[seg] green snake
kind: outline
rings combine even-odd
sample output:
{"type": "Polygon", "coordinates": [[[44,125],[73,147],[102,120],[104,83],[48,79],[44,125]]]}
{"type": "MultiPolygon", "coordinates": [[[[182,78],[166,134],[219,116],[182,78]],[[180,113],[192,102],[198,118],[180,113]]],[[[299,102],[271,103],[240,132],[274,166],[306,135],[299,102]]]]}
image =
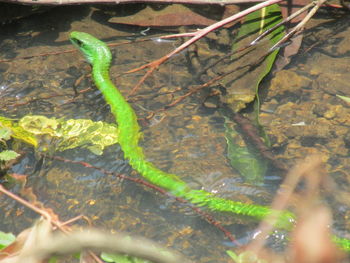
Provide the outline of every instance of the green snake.
{"type": "MultiPolygon", "coordinates": [[[[87,60],[92,66],[92,77],[96,85],[103,95],[106,101],[109,105],[119,127],[119,144],[124,154],[124,158],[128,159],[130,166],[150,182],[168,191],[175,196],[183,198],[195,205],[206,207],[213,211],[230,212],[235,214],[253,217],[260,220],[273,213],[279,213],[276,225],[278,228],[290,230],[294,224],[295,220],[295,215],[288,211],[284,211],[278,212],[266,206],[244,203],[217,197],[211,193],[201,190],[196,190],[192,189],[182,180],[177,175],[167,173],[159,169],[153,164],[146,159],[142,149],[139,145],[139,141],[141,137],[140,128],[137,121],[137,117],[133,109],[120,92],[111,81],[109,75],[109,70],[112,58],[111,52],[105,43],[86,33],[82,32],[71,32],[70,37],[71,42],[81,51],[87,60]]],[[[335,242],[345,249],[350,251],[350,241],[342,238],[334,237],[335,242]]]]}

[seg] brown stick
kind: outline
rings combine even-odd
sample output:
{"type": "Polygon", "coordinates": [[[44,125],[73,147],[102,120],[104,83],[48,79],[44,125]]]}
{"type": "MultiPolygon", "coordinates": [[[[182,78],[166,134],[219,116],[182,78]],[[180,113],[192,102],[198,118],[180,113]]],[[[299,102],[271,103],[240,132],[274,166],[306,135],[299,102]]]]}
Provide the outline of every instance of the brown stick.
{"type": "Polygon", "coordinates": [[[148,67],[153,68],[157,68],[161,64],[166,61],[174,55],[180,52],[201,38],[213,31],[225,25],[242,18],[247,15],[255,11],[263,8],[283,1],[284,0],[269,0],[246,9],[238,13],[220,21],[200,30],[198,30],[192,38],[185,42],[181,45],[168,54],[159,59],[140,67],[140,68],[128,71],[127,73],[130,73],[138,71],[148,67]]]}

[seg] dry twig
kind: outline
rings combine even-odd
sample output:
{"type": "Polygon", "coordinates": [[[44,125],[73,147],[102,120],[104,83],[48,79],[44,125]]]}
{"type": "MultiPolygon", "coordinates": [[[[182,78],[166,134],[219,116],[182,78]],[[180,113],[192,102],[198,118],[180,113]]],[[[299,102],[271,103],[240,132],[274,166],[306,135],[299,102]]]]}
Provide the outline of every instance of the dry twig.
{"type": "MultiPolygon", "coordinates": [[[[144,69],[149,68],[146,74],[148,76],[156,69],[162,64],[172,57],[174,55],[182,51],[195,42],[208,34],[213,31],[225,25],[242,18],[247,15],[258,10],[263,8],[283,1],[284,0],[268,0],[253,6],[242,11],[234,15],[195,32],[191,39],[188,40],[171,52],[157,60],[153,61],[138,68],[130,70],[125,73],[131,73],[139,71],[144,69]]],[[[133,88],[132,93],[134,93],[146,78],[142,78],[142,82],[140,82],[133,88]]]]}

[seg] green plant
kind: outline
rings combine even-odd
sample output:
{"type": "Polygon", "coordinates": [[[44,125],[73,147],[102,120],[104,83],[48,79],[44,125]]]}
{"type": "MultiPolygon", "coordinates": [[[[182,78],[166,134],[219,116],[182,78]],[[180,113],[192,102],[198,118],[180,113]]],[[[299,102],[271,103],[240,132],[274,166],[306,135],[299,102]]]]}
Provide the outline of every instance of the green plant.
{"type": "Polygon", "coordinates": [[[19,155],[18,153],[12,150],[9,150],[7,145],[7,141],[11,139],[11,133],[12,133],[11,129],[10,129],[6,127],[0,127],[0,172],[1,174],[5,173],[6,167],[7,162],[16,159],[19,155]]]}

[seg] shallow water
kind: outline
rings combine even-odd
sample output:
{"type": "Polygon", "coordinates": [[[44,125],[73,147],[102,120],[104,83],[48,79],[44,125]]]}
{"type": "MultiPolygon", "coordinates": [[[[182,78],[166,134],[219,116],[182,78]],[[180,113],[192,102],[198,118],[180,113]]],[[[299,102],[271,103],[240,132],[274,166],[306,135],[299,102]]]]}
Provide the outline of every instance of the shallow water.
{"type": "MultiPolygon", "coordinates": [[[[3,117],[19,118],[27,114],[35,114],[59,118],[85,118],[110,122],[114,120],[100,93],[94,87],[89,76],[90,68],[68,40],[69,31],[86,31],[109,43],[120,43],[158,36],[169,32],[114,24],[107,22],[110,16],[99,9],[81,6],[55,8],[39,16],[31,16],[0,27],[1,40],[0,45],[1,58],[10,60],[0,63],[0,112],[3,117]]],[[[88,216],[96,227],[125,231],[147,237],[180,251],[188,257],[199,262],[229,262],[224,252],[232,246],[222,232],[195,213],[189,207],[137,183],[119,179],[115,176],[77,164],[68,163],[35,154],[30,146],[22,146],[25,156],[20,163],[13,167],[12,172],[29,175],[27,184],[44,205],[53,209],[63,221],[81,214],[88,216]]],[[[193,188],[202,188],[227,198],[249,202],[253,200],[262,204],[269,204],[279,180],[268,182],[263,186],[242,185],[242,179],[230,166],[226,156],[226,145],[223,116],[217,109],[208,107],[203,104],[206,92],[198,93],[163,111],[157,112],[199,81],[194,77],[195,69],[190,58],[193,50],[189,50],[174,57],[149,78],[129,99],[140,120],[144,136],[142,144],[148,159],[165,171],[177,174],[193,188]],[[155,116],[146,119],[155,110],[155,116]]],[[[330,174],[340,181],[348,179],[347,119],[349,107],[323,87],[337,85],[341,90],[348,75],[349,50],[345,47],[349,41],[344,30],[350,30],[349,17],[334,19],[322,16],[315,20],[317,36],[311,31],[307,31],[301,55],[296,57],[287,70],[281,72],[270,82],[261,116],[261,120],[271,138],[278,157],[285,161],[290,168],[297,160],[319,150],[324,154],[330,174]],[[327,32],[339,27],[337,38],[344,42],[334,44],[327,37],[327,32]],[[309,50],[314,44],[307,41],[325,35],[323,43],[309,50]],[[323,61],[335,60],[334,67],[322,69],[323,61]],[[305,121],[305,126],[292,125],[305,121]],[[335,74],[343,74],[338,78],[332,79],[335,74]]],[[[161,57],[180,44],[181,40],[164,42],[152,41],[132,43],[111,47],[114,58],[111,70],[111,77],[123,94],[128,95],[145,72],[119,76],[119,74],[161,57]]],[[[97,156],[84,149],[76,149],[54,154],[68,160],[84,162],[111,172],[137,176],[123,159],[122,152],[117,144],[106,149],[102,156],[97,156]]],[[[38,216],[12,200],[1,195],[0,230],[18,232],[31,225],[38,216]]],[[[216,218],[244,244],[253,233],[256,222],[240,217],[214,214],[216,218]]],[[[349,209],[332,200],[340,208],[335,210],[338,232],[349,232],[349,226],[345,220],[349,209]]],[[[349,191],[349,184],[342,184],[342,191],[349,191]]],[[[18,193],[20,187],[16,186],[11,191],[18,193]]],[[[205,51],[206,45],[204,40],[200,47],[205,51]]],[[[341,95],[349,96],[343,89],[341,95]]]]}

